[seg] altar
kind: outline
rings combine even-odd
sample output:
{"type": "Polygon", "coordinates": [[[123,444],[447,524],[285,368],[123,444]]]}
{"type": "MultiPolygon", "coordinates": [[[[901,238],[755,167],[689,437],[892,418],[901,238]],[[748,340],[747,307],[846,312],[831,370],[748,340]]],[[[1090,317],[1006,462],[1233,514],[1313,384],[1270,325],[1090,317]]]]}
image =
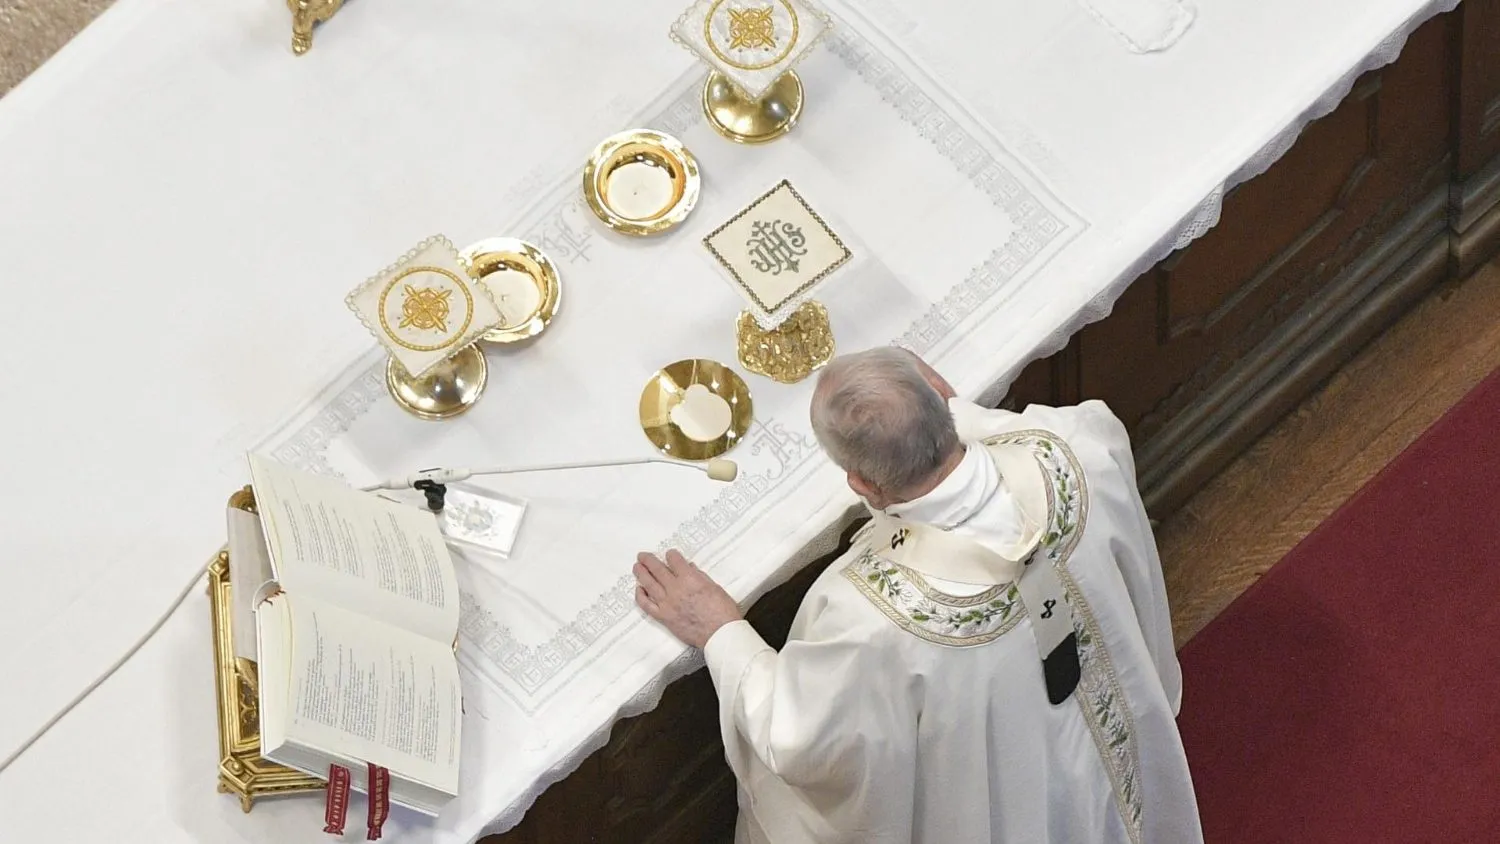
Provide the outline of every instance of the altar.
{"type": "MultiPolygon", "coordinates": [[[[797,185],[853,256],[822,294],[840,350],[897,342],[923,354],[963,392],[991,404],[1106,399],[1132,430],[1147,504],[1163,516],[1425,290],[1476,265],[1500,245],[1500,0],[1239,0],[1197,7],[1189,26],[1147,50],[1090,1],[823,0],[833,28],[797,69],[807,93],[799,125],[767,146],[733,145],[704,123],[702,66],[666,36],[686,0],[644,0],[617,14],[587,3],[515,8],[476,0],[433,7],[379,0],[348,4],[318,28],[311,50],[291,55],[285,4],[240,0],[194,5],[122,0],[0,103],[0,228],[14,308],[5,339],[6,515],[0,541],[12,598],[0,624],[0,755],[8,754],[107,668],[224,544],[225,501],[247,481],[247,450],[359,485],[425,467],[621,457],[651,449],[635,420],[637,396],[650,373],[682,357],[735,362],[735,300],[699,241],[781,179],[797,185]],[[487,394],[463,417],[434,423],[402,412],[385,392],[384,357],[343,310],[343,294],[412,243],[439,231],[461,243],[503,235],[534,242],[556,263],[565,292],[554,324],[529,347],[490,350],[487,394]],[[702,199],[678,232],[634,241],[599,224],[579,190],[581,168],[597,141],[635,127],[668,132],[692,150],[704,175],[702,199]]],[[[732,486],[636,467],[488,482],[529,502],[523,547],[506,563],[461,571],[465,741],[460,795],[436,820],[397,811],[386,825],[388,841],[701,841],[725,834],[734,803],[702,662],[642,616],[628,595],[634,551],[681,547],[741,600],[772,643],[857,516],[854,497],[818,451],[805,415],[812,380],[788,385],[745,372],[756,410],[732,486]]],[[[322,800],[308,795],[259,800],[249,812],[214,788],[219,755],[209,609],[195,593],[152,642],[0,776],[0,840],[322,841],[322,800]]]]}

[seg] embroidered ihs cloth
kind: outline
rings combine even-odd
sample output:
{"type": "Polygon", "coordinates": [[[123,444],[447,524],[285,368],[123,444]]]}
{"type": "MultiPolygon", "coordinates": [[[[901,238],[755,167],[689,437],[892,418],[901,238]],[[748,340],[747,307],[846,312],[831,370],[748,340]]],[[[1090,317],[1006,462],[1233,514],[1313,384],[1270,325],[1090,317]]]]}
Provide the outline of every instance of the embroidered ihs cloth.
{"type": "Polygon", "coordinates": [[[1057,705],[1049,703],[1034,626],[1017,582],[953,582],[951,566],[909,555],[898,563],[890,557],[889,521],[877,518],[809,589],[781,652],[772,649],[743,621],[724,627],[704,649],[718,696],[726,755],[738,779],[740,811],[736,841],[758,844],[944,842],[1025,842],[1029,844],[1201,844],[1202,838],[1190,776],[1174,720],[1182,690],[1159,559],[1137,487],[1128,438],[1122,423],[1099,401],[1068,408],[1029,407],[1022,414],[988,410],[955,400],[951,405],[970,460],[997,451],[1029,453],[1042,478],[1040,524],[1027,523],[1024,492],[1005,478],[1022,464],[1000,461],[998,478],[977,463],[958,473],[963,483],[933,490],[943,500],[914,503],[886,516],[947,518],[940,528],[962,532],[996,550],[1012,548],[1029,532],[1037,535],[1030,565],[1051,565],[1061,581],[1078,645],[1082,674],[1071,696],[1057,705]]]}

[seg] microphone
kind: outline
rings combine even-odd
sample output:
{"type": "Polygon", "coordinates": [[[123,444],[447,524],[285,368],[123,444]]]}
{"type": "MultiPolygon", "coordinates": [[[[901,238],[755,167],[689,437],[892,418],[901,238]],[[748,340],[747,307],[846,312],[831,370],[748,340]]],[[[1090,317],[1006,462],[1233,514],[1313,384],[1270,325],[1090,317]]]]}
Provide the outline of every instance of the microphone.
{"type": "Polygon", "coordinates": [[[737,478],[738,470],[737,464],[733,461],[725,458],[711,458],[703,467],[708,477],[713,480],[723,482],[732,482],[737,478]]]}
{"type": "MultiPolygon", "coordinates": [[[[658,463],[688,468],[703,472],[713,481],[732,482],[737,478],[738,468],[734,461],[719,456],[702,463],[696,463],[654,456],[642,458],[628,458],[568,463],[559,463],[517,467],[490,467],[474,469],[458,469],[438,468],[419,471],[405,477],[388,479],[370,486],[362,487],[361,491],[412,489],[423,490],[439,490],[447,484],[458,482],[475,476],[526,473],[658,463]]],[[[442,498],[439,491],[438,502],[442,498]]],[[[429,494],[430,504],[433,497],[429,494]]]]}

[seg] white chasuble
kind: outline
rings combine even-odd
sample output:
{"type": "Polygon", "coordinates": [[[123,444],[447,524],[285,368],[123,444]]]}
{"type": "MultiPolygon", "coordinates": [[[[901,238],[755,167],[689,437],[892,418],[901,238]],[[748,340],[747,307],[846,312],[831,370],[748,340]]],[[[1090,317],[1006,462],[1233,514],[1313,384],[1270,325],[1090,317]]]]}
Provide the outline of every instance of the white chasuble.
{"type": "Polygon", "coordinates": [[[1189,773],[1174,719],[1182,690],[1159,559],[1138,491],[1128,438],[1122,424],[1099,401],[1068,408],[1031,407],[1019,415],[956,401],[950,404],[968,452],[957,471],[925,497],[878,515],[810,589],[780,653],[768,646],[745,621],[725,626],[708,643],[704,653],[718,694],[725,751],[739,783],[738,842],[888,844],[899,842],[1016,842],[1020,844],[1197,844],[1203,840],[1189,773]],[[1058,583],[1077,644],[1080,674],[1072,695],[1050,704],[1039,649],[1051,623],[1032,618],[1023,590],[1043,596],[1058,583]],[[910,536],[941,529],[988,550],[968,558],[943,541],[904,546],[901,531],[910,526],[910,536]],[[1041,564],[1052,569],[1041,581],[1023,572],[1041,564]]]}

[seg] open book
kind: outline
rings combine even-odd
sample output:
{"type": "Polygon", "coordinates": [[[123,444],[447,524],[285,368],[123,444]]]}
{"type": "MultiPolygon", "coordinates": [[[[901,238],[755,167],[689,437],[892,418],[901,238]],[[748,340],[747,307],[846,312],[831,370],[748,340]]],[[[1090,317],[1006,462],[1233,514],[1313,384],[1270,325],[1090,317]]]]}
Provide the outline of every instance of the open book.
{"type": "Polygon", "coordinates": [[[452,560],[432,514],[349,488],[338,481],[306,473],[251,454],[252,483],[274,582],[263,588],[256,610],[261,754],[269,760],[324,778],[333,763],[349,768],[353,789],[367,791],[367,762],[390,770],[390,802],[433,815],[458,793],[462,696],[454,647],[459,620],[459,593],[452,560]]]}

